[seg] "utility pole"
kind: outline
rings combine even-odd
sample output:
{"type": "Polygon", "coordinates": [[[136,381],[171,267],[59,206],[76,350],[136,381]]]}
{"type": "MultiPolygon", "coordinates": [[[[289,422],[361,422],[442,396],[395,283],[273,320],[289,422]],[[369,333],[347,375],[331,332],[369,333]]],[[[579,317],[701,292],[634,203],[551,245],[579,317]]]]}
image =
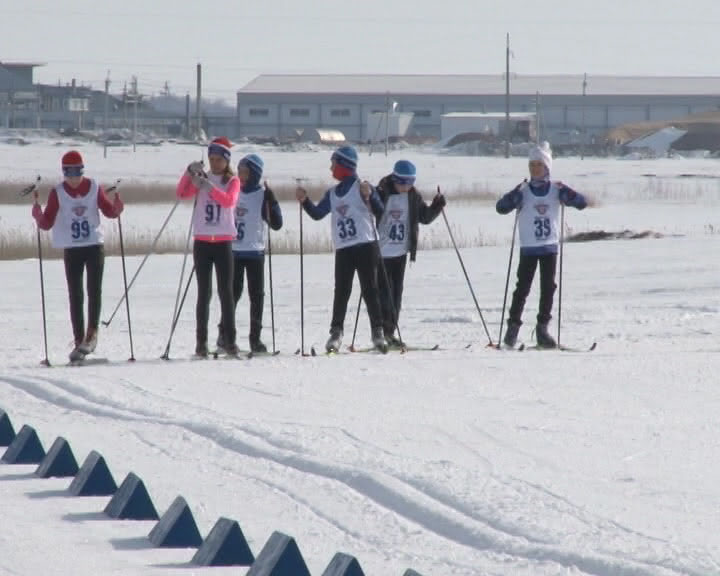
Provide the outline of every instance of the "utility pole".
{"type": "Polygon", "coordinates": [[[185,105],[185,137],[190,139],[191,131],[191,126],[190,103],[190,94],[186,92],[185,105]]]}
{"type": "Polygon", "coordinates": [[[202,88],[202,66],[199,62],[197,65],[196,80],[196,91],[197,89],[196,98],[196,139],[199,139],[201,134],[201,110],[202,88]]]}
{"type": "Polygon", "coordinates": [[[133,152],[136,152],[137,126],[137,111],[138,97],[137,76],[132,76],[132,82],[133,110],[133,138],[132,136],[133,144],[133,152]]]}
{"type": "Polygon", "coordinates": [[[107,76],[105,80],[105,90],[104,113],[104,119],[103,123],[104,133],[104,144],[103,157],[107,158],[108,127],[109,103],[110,70],[108,70],[107,76]]]}
{"type": "Polygon", "coordinates": [[[385,143],[385,156],[387,157],[388,153],[389,141],[389,122],[390,100],[390,96],[389,92],[386,92],[386,120],[385,143]]]}
{"type": "Polygon", "coordinates": [[[536,117],[535,116],[536,124],[536,144],[539,144],[541,137],[541,115],[540,98],[539,91],[536,91],[535,107],[535,111],[536,117]]]}
{"type": "Polygon", "coordinates": [[[586,118],[585,120],[586,103],[587,73],[585,73],[583,78],[582,91],[582,111],[581,144],[581,160],[584,159],[585,151],[586,129],[586,118]]]}
{"type": "Polygon", "coordinates": [[[509,158],[510,154],[510,62],[510,50],[509,33],[506,34],[506,69],[505,74],[506,82],[505,105],[505,158],[509,158]]]}

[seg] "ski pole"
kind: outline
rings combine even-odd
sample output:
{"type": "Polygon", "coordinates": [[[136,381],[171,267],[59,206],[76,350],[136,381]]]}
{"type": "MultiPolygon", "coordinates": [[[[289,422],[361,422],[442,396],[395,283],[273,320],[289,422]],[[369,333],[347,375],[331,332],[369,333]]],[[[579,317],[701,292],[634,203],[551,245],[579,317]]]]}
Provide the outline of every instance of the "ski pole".
{"type": "Polygon", "coordinates": [[[195,270],[195,265],[193,264],[190,272],[177,310],[177,314],[174,316],[168,341],[164,352],[160,359],[169,360],[169,353],[173,336],[178,323],[180,314],[184,304],[195,270]]]}
{"type": "MultiPolygon", "coordinates": [[[[44,352],[44,358],[41,362],[42,365],[51,366],[48,355],[47,327],[46,314],[46,308],[44,282],[43,260],[40,230],[36,223],[36,232],[38,255],[41,298],[41,304],[43,328],[44,352]]],[[[34,192],[34,199],[37,204],[38,198],[37,186],[41,179],[41,176],[37,176],[36,182],[28,186],[18,194],[23,197],[28,195],[34,192]]]]}
{"type": "MultiPolygon", "coordinates": [[[[174,212],[177,208],[181,199],[177,199],[155,237],[147,254],[143,258],[140,264],[136,270],[128,285],[127,290],[129,291],[133,286],[135,281],[150,255],[154,253],[159,240],[170,220],[174,212]]],[[[108,327],[118,311],[127,295],[126,291],[118,302],[108,320],[101,322],[104,326],[108,327]]]]}
{"type": "Polygon", "coordinates": [[[306,355],[304,345],[304,267],[303,262],[304,258],[303,235],[303,209],[302,204],[299,204],[299,219],[300,235],[299,239],[300,257],[300,283],[301,325],[301,347],[300,349],[302,357],[306,355]]]}
{"type": "MultiPolygon", "coordinates": [[[[129,361],[135,362],[131,322],[130,307],[128,293],[128,286],[126,268],[124,245],[122,226],[122,220],[120,215],[118,215],[118,230],[120,249],[124,288],[124,298],[126,306],[126,313],[128,325],[128,329],[130,350],[130,356],[129,361]]],[[[106,191],[108,194],[114,190],[117,198],[117,190],[122,180],[118,179],[115,184],[106,191]]]]}
{"type": "MultiPolygon", "coordinates": [[[[274,310],[273,287],[272,262],[271,232],[270,221],[270,204],[267,202],[266,209],[266,214],[268,227],[267,234],[268,256],[269,281],[270,289],[271,319],[272,347],[274,355],[276,352],[275,331],[274,310]]],[[[265,188],[267,191],[267,183],[265,180],[265,188]]]]}
{"type": "Polygon", "coordinates": [[[559,263],[558,299],[557,345],[558,349],[562,348],[560,339],[561,333],[561,322],[562,300],[563,261],[564,233],[564,226],[565,206],[561,202],[560,214],[559,263]]]}
{"type": "Polygon", "coordinates": [[[197,198],[196,196],[194,203],[187,235],[185,249],[177,291],[173,315],[174,320],[177,316],[179,303],[186,264],[189,251],[190,242],[192,234],[194,214],[197,203],[197,198]]]}
{"type": "Polygon", "coordinates": [[[500,331],[498,339],[497,348],[500,349],[502,342],[502,334],[504,325],[504,321],[510,277],[515,243],[515,238],[519,216],[519,212],[517,210],[515,214],[512,236],[510,255],[508,265],[503,302],[500,325],[500,331]]]}
{"type": "MultiPolygon", "coordinates": [[[[449,235],[457,256],[466,280],[476,307],[483,325],[488,341],[488,346],[494,346],[486,323],[476,297],[471,283],[462,258],[457,246],[450,226],[450,225],[443,207],[441,210],[449,235]]],[[[440,188],[438,185],[437,189],[440,194],[440,188]]]]}
{"type": "Polygon", "coordinates": [[[356,337],[357,330],[360,312],[362,301],[362,292],[359,296],[354,325],[352,340],[350,346],[350,350],[354,350],[354,344],[356,337]]]}

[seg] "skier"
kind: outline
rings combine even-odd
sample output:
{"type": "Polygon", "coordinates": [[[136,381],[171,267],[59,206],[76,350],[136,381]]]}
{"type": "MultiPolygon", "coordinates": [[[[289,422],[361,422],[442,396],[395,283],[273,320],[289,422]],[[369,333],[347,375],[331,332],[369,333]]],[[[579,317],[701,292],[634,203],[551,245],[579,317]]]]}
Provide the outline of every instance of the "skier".
{"type": "Polygon", "coordinates": [[[437,194],[430,205],[426,204],[414,186],[416,175],[416,167],[406,159],[395,162],[392,174],[386,176],[378,183],[377,190],[386,208],[378,224],[380,247],[385,274],[381,270],[378,277],[383,318],[384,336],[389,346],[400,347],[405,346],[394,334],[399,318],[402,302],[404,278],[408,251],[411,263],[415,261],[418,241],[419,223],[430,224],[441,212],[446,203],[445,197],[441,194],[437,194]]]}
{"type": "Polygon", "coordinates": [[[234,212],[240,189],[240,182],[230,166],[232,144],[225,136],[213,139],[208,148],[208,160],[211,173],[204,173],[202,162],[194,162],[190,164],[177,185],[177,197],[182,198],[196,197],[193,218],[194,239],[193,256],[197,286],[196,321],[196,356],[208,357],[207,345],[209,306],[212,290],[212,270],[214,264],[221,309],[221,324],[223,328],[224,350],[229,355],[237,355],[236,334],[232,291],[233,261],[231,245],[236,235],[234,212]]]}
{"type": "MultiPolygon", "coordinates": [[[[235,308],[242,294],[245,273],[247,275],[248,293],[250,301],[250,325],[249,340],[250,350],[254,353],[263,353],[268,351],[261,338],[264,298],[265,222],[274,230],[280,230],[283,223],[282,214],[279,204],[272,191],[266,184],[264,188],[260,185],[264,164],[261,158],[253,153],[241,158],[237,168],[241,189],[235,211],[235,222],[237,234],[232,243],[233,263],[233,293],[235,308]]],[[[225,349],[224,332],[221,322],[216,345],[220,349],[225,349]]]]}
{"type": "Polygon", "coordinates": [[[516,345],[523,310],[538,264],[540,268],[540,296],[535,333],[538,346],[542,348],[556,348],[556,342],[548,331],[556,286],[555,281],[559,236],[559,212],[561,203],[582,210],[588,205],[584,197],[559,181],[550,181],[552,166],[552,152],[548,143],[544,142],[529,151],[529,162],[530,182],[525,181],[499,199],[496,206],[497,213],[506,214],[518,209],[518,223],[520,243],[520,257],[517,272],[517,284],[513,294],[504,341],[505,345],[512,347],[516,345]]]}
{"type": "Polygon", "coordinates": [[[357,175],[357,153],[352,146],[342,146],[331,155],[331,173],[338,183],[327,191],[317,206],[309,199],[305,190],[299,186],[296,191],[296,197],[311,218],[318,221],[331,213],[333,244],[335,248],[335,272],[333,308],[329,339],[326,344],[326,352],[337,352],[341,345],[348,300],[351,294],[355,270],[358,274],[363,297],[366,303],[371,326],[373,345],[382,352],[387,352],[387,345],[383,335],[382,316],[378,292],[377,271],[379,260],[379,249],[374,217],[382,217],[383,205],[376,191],[365,181],[360,181],[357,175]]]}
{"type": "Polygon", "coordinates": [[[69,356],[71,362],[80,361],[96,349],[101,308],[104,261],[103,236],[99,212],[108,218],[117,218],[123,211],[124,205],[117,192],[111,202],[103,188],[95,180],[84,177],[84,164],[81,154],[72,149],[62,156],[61,163],[64,180],[51,189],[44,212],[36,195],[31,214],[41,230],[52,230],[52,243],[54,247],[63,249],[63,256],[69,299],[70,314],[75,346],[69,356]],[[87,269],[88,323],[85,329],[83,278],[87,269]]]}

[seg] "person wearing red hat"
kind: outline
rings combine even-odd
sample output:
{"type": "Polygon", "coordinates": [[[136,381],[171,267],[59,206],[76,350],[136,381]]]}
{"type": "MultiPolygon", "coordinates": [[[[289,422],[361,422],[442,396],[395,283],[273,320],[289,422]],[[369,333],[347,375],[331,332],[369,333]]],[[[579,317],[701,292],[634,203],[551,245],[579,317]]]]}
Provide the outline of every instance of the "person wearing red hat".
{"type": "Polygon", "coordinates": [[[196,321],[196,356],[208,357],[208,327],[209,307],[212,291],[212,271],[214,265],[217,284],[217,289],[221,305],[221,324],[223,332],[224,351],[229,355],[237,355],[236,332],[232,283],[233,279],[233,266],[232,243],[237,233],[234,214],[240,190],[240,181],[233,171],[230,162],[232,145],[226,137],[213,139],[208,148],[209,173],[204,172],[203,162],[192,162],[183,174],[177,186],[177,197],[182,198],[196,197],[192,223],[194,232],[193,256],[197,286],[196,321]]]}
{"type": "Polygon", "coordinates": [[[103,235],[101,227],[100,212],[108,218],[116,218],[122,213],[124,206],[117,192],[111,202],[103,188],[95,180],[84,177],[84,166],[81,154],[73,149],[62,156],[61,164],[64,180],[51,189],[44,211],[36,195],[31,214],[41,230],[52,230],[52,245],[62,249],[69,296],[70,314],[75,346],[70,354],[70,361],[78,361],[96,349],[100,316],[104,259],[103,235]],[[83,278],[87,269],[88,321],[85,329],[83,278]]]}

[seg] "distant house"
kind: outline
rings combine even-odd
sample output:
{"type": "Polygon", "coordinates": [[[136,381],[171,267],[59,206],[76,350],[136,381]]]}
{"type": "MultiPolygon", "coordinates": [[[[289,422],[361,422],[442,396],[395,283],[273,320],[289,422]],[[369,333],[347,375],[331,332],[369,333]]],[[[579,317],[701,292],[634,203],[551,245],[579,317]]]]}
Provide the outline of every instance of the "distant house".
{"type": "MultiPolygon", "coordinates": [[[[455,112],[441,115],[441,140],[445,141],[462,134],[473,133],[489,135],[504,138],[506,127],[506,117],[505,113],[455,112]]],[[[514,112],[509,115],[511,139],[527,142],[535,139],[535,113],[520,113],[514,112]]]]}
{"type": "Polygon", "coordinates": [[[327,144],[334,143],[332,144],[342,143],[346,141],[344,134],[341,131],[332,129],[310,128],[306,128],[301,133],[299,139],[302,142],[309,142],[317,144],[327,144]]]}
{"type": "Polygon", "coordinates": [[[684,151],[695,150],[707,150],[713,152],[720,151],[720,110],[716,109],[707,112],[674,118],[663,122],[646,122],[626,124],[617,127],[609,131],[606,136],[607,141],[612,145],[637,150],[643,148],[650,150],[658,149],[662,153],[672,150],[684,151]]]}

